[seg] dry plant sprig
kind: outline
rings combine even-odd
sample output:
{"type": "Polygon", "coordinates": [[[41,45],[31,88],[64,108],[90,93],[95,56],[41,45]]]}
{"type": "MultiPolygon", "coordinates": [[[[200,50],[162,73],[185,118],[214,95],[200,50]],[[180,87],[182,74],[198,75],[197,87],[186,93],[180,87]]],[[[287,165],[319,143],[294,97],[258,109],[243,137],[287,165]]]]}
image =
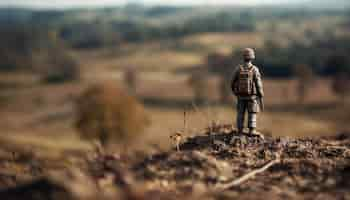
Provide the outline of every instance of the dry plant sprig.
{"type": "Polygon", "coordinates": [[[186,135],[187,131],[187,112],[188,111],[184,110],[184,122],[183,127],[184,125],[183,130],[183,131],[186,135]]]}
{"type": "Polygon", "coordinates": [[[181,132],[176,132],[176,133],[170,136],[170,140],[171,138],[176,145],[176,148],[179,153],[180,149],[180,145],[183,138],[183,136],[181,132]]]}

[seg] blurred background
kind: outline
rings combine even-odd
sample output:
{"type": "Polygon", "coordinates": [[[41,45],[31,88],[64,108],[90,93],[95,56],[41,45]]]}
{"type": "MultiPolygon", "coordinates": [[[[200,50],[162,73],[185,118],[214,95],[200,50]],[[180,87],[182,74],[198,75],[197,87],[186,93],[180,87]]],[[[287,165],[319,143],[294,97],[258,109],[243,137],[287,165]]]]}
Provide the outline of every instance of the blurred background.
{"type": "Polygon", "coordinates": [[[325,0],[265,1],[201,0],[191,1],[175,0],[171,1],[149,0],[74,0],[48,1],[26,0],[9,1],[3,0],[0,5],[0,140],[3,144],[8,143],[61,151],[87,149],[92,138],[104,143],[131,144],[141,149],[168,148],[171,143],[169,136],[177,131],[181,131],[187,136],[200,133],[203,128],[219,123],[235,125],[235,98],[231,95],[230,84],[232,71],[241,61],[241,49],[247,47],[255,48],[257,57],[255,63],[262,71],[266,95],[266,111],[259,116],[259,129],[262,133],[277,136],[304,137],[330,135],[349,130],[350,114],[349,98],[350,92],[350,3],[346,0],[325,0]]]}

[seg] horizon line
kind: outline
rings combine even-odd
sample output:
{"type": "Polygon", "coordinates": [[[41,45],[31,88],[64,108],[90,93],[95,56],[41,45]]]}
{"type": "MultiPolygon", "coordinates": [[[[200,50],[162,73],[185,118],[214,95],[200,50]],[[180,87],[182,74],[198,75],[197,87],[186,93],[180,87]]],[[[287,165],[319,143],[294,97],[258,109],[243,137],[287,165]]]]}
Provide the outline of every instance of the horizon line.
{"type": "Polygon", "coordinates": [[[139,2],[126,2],[116,3],[118,2],[104,4],[106,5],[97,3],[91,4],[73,4],[49,5],[45,4],[43,5],[27,4],[19,5],[21,4],[15,5],[16,4],[11,5],[1,4],[0,2],[0,9],[19,9],[42,10],[59,10],[82,9],[94,9],[103,8],[124,7],[130,5],[137,5],[145,7],[156,7],[160,6],[171,7],[228,7],[226,6],[233,7],[252,7],[281,6],[294,6],[298,5],[302,6],[306,3],[304,0],[304,3],[299,1],[300,2],[292,2],[294,3],[287,2],[283,2],[251,3],[244,3],[238,2],[214,4],[209,2],[189,4],[181,3],[155,3],[147,2],[149,3],[139,2]]]}

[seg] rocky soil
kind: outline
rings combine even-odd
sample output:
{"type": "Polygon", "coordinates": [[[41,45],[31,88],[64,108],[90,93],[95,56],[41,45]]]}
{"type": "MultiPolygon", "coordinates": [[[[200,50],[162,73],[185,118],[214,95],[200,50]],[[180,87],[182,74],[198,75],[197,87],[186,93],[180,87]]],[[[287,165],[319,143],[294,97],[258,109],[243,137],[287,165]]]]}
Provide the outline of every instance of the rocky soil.
{"type": "Polygon", "coordinates": [[[68,166],[56,166],[44,160],[37,159],[31,155],[27,155],[27,160],[19,159],[20,155],[13,156],[13,152],[1,151],[0,172],[0,187],[4,189],[0,193],[1,199],[56,199],[202,199],[346,199],[350,199],[350,134],[343,133],[332,137],[303,139],[261,137],[238,134],[228,125],[218,125],[205,131],[198,136],[183,138],[178,152],[176,148],[166,152],[158,152],[149,156],[143,153],[124,154],[106,154],[99,151],[87,153],[86,157],[76,164],[68,166]],[[14,171],[13,166],[18,166],[14,171]]]}

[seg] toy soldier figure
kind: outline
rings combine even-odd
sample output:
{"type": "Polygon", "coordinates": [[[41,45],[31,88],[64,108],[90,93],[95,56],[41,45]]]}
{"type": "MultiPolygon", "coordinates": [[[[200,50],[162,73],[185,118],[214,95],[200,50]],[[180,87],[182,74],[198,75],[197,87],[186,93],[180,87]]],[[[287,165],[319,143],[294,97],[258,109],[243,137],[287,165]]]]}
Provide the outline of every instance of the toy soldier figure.
{"type": "Polygon", "coordinates": [[[243,49],[243,54],[244,64],[239,65],[235,70],[233,76],[231,84],[232,91],[237,98],[237,128],[239,133],[242,133],[244,128],[245,116],[246,110],[248,113],[248,126],[250,135],[259,135],[256,131],[257,123],[257,115],[260,111],[264,109],[263,100],[264,93],[263,90],[263,86],[260,73],[258,67],[254,66],[252,62],[255,58],[255,54],[254,50],[250,48],[243,49]]]}

